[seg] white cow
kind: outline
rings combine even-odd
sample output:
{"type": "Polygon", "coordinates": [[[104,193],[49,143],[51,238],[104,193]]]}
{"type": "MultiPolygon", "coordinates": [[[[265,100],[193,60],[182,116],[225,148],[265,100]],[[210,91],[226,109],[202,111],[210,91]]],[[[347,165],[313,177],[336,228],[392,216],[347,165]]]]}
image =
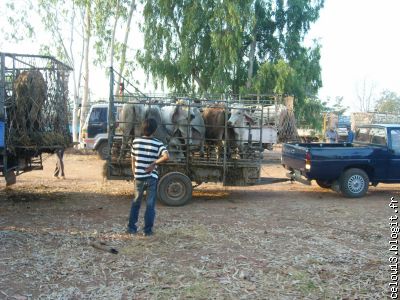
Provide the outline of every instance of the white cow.
{"type": "Polygon", "coordinates": [[[169,136],[168,132],[165,127],[162,123],[161,112],[159,105],[155,105],[140,103],[127,103],[123,105],[121,114],[120,123],[120,127],[123,133],[122,142],[119,159],[121,160],[126,154],[126,147],[133,138],[141,135],[141,126],[143,121],[147,118],[154,118],[159,125],[154,135],[158,139],[166,144],[169,140],[169,136]]]}
{"type": "Polygon", "coordinates": [[[189,145],[189,149],[199,149],[201,154],[204,154],[204,142],[205,130],[204,121],[200,111],[197,107],[193,107],[181,100],[174,105],[165,106],[161,108],[162,121],[170,135],[176,137],[180,137],[184,140],[184,144],[189,145]]]}
{"type": "Polygon", "coordinates": [[[204,120],[200,111],[197,107],[192,107],[192,109],[194,116],[190,123],[190,131],[191,149],[199,149],[201,157],[202,156],[204,155],[204,149],[205,135],[206,129],[204,120]]]}
{"type": "Polygon", "coordinates": [[[194,117],[193,113],[187,107],[180,104],[174,105],[168,105],[161,107],[161,121],[164,125],[167,131],[170,136],[175,136],[179,133],[184,134],[188,131],[188,125],[194,117]]]}
{"type": "Polygon", "coordinates": [[[246,134],[248,123],[253,123],[254,121],[252,117],[249,114],[248,110],[244,106],[244,104],[236,103],[231,106],[230,117],[227,122],[227,125],[233,129],[234,140],[234,144],[238,147],[240,152],[242,152],[244,148],[244,144],[245,142],[244,138],[246,134]]]}

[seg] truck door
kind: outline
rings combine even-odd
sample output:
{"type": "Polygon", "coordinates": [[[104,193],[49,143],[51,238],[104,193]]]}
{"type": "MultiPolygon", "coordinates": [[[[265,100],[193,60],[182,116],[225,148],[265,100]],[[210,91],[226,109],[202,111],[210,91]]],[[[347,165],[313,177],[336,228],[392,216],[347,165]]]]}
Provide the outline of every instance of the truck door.
{"type": "Polygon", "coordinates": [[[107,107],[93,107],[89,117],[87,131],[88,138],[92,138],[96,137],[96,135],[103,133],[107,133],[107,107]]]}
{"type": "Polygon", "coordinates": [[[389,140],[391,151],[388,172],[388,179],[392,181],[399,182],[400,182],[400,129],[390,129],[389,134],[390,140],[389,140]]]}

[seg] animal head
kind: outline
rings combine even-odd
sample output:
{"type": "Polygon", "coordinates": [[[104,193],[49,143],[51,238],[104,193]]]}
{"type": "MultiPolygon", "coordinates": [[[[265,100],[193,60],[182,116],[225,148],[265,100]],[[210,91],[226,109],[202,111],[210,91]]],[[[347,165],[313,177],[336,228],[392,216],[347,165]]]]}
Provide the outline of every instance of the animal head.
{"type": "Polygon", "coordinates": [[[177,101],[174,111],[172,115],[172,123],[175,124],[189,124],[195,117],[195,115],[192,107],[182,104],[182,102],[177,101]]]}
{"type": "Polygon", "coordinates": [[[171,137],[171,138],[168,143],[168,151],[170,156],[170,160],[173,161],[181,161],[185,159],[184,154],[182,148],[182,144],[179,138],[175,137],[171,137]]]}
{"type": "Polygon", "coordinates": [[[227,122],[228,125],[234,127],[241,127],[245,125],[247,123],[253,124],[254,122],[253,118],[249,115],[248,111],[244,106],[243,104],[234,104],[231,109],[230,114],[230,116],[227,122]]]}

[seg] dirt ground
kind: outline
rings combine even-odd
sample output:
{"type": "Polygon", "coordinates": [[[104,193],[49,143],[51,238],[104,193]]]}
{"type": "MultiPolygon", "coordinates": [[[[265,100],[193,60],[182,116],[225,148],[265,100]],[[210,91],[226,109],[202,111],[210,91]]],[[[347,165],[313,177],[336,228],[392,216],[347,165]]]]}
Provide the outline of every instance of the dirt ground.
{"type": "MultiPolygon", "coordinates": [[[[371,187],[366,197],[359,199],[346,199],[332,191],[319,188],[316,184],[307,186],[287,181],[252,187],[224,187],[218,184],[204,184],[194,189],[193,201],[182,207],[168,207],[158,203],[154,237],[143,239],[125,234],[132,193],[132,183],[124,181],[102,182],[102,162],[94,155],[65,154],[66,180],[54,179],[52,173],[55,166],[55,156],[46,158],[43,171],[35,171],[19,176],[17,184],[7,189],[2,179],[0,188],[0,299],[305,299],[388,299],[390,275],[389,264],[389,217],[392,211],[388,206],[391,197],[400,197],[400,185],[382,185],[371,187]],[[113,254],[97,248],[101,242],[116,250],[119,254],[113,254]]],[[[266,178],[285,178],[285,170],[280,166],[277,154],[267,154],[262,170],[266,178]]],[[[143,225],[143,208],[140,219],[143,225]]]]}

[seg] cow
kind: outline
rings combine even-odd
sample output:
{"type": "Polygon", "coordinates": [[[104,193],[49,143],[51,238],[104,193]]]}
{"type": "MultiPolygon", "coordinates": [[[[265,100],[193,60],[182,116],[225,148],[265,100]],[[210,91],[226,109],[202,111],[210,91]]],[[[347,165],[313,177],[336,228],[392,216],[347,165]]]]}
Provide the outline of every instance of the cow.
{"type": "Polygon", "coordinates": [[[190,150],[200,150],[200,155],[204,155],[204,143],[205,131],[204,122],[200,110],[196,107],[192,107],[184,100],[178,100],[175,105],[169,105],[161,108],[162,116],[162,121],[171,136],[182,138],[184,145],[188,146],[190,150]]]}
{"type": "Polygon", "coordinates": [[[170,161],[175,162],[177,161],[178,162],[184,161],[185,158],[183,149],[182,148],[182,143],[180,139],[176,137],[171,137],[168,143],[168,144],[167,148],[169,153],[170,161]]]}
{"type": "MultiPolygon", "coordinates": [[[[173,105],[168,105],[161,107],[161,120],[170,136],[176,136],[180,134],[186,139],[189,135],[187,134],[189,125],[191,120],[195,117],[191,110],[188,107],[181,104],[175,104],[173,105]]],[[[185,143],[189,143],[188,141],[185,143]]]]}
{"type": "Polygon", "coordinates": [[[233,129],[233,145],[237,146],[239,153],[243,151],[245,142],[244,138],[246,134],[248,123],[253,124],[254,122],[253,118],[249,115],[249,111],[245,108],[243,104],[239,103],[236,103],[231,106],[230,115],[229,119],[227,121],[228,126],[233,129]]]}
{"type": "Polygon", "coordinates": [[[225,130],[225,108],[221,107],[206,107],[202,113],[202,117],[204,121],[205,129],[205,137],[207,141],[214,143],[218,141],[222,141],[224,136],[225,130]]]}
{"type": "Polygon", "coordinates": [[[163,125],[161,115],[161,111],[159,105],[154,105],[142,103],[125,103],[122,108],[121,116],[120,121],[120,127],[123,134],[119,160],[125,157],[126,147],[128,143],[135,137],[141,135],[141,126],[143,121],[147,118],[154,118],[159,125],[154,135],[154,136],[165,144],[169,141],[169,134],[167,128],[163,125]]]}
{"type": "Polygon", "coordinates": [[[194,116],[190,123],[190,135],[191,141],[190,148],[193,149],[198,149],[200,153],[200,157],[204,155],[204,146],[206,129],[204,120],[202,114],[199,109],[198,107],[194,107],[190,108],[192,109],[194,116]]]}
{"type": "Polygon", "coordinates": [[[158,103],[127,103],[123,105],[120,120],[120,127],[123,133],[121,149],[119,159],[120,160],[126,155],[126,147],[128,143],[132,138],[141,134],[141,125],[145,118],[152,118],[156,120],[159,125],[154,136],[160,140],[165,144],[171,143],[171,138],[176,138],[172,143],[182,151],[183,147],[188,146],[190,150],[196,149],[200,149],[200,154],[204,154],[204,143],[205,129],[203,120],[200,112],[197,107],[192,107],[182,100],[172,104],[165,105],[158,103]],[[179,144],[176,139],[181,139],[179,144]]]}
{"type": "Polygon", "coordinates": [[[210,147],[215,145],[216,149],[217,161],[220,157],[221,148],[224,146],[225,128],[225,116],[226,114],[225,107],[221,105],[217,106],[207,107],[202,111],[202,117],[204,121],[205,131],[205,141],[207,148],[207,156],[210,157],[210,147]]]}
{"type": "MultiPolygon", "coordinates": [[[[248,122],[254,122],[252,117],[248,113],[243,104],[236,103],[232,105],[228,114],[227,108],[224,105],[220,105],[212,107],[208,107],[203,110],[203,118],[205,123],[206,129],[205,137],[208,144],[214,144],[218,147],[224,144],[219,141],[226,141],[225,145],[228,157],[231,155],[231,148],[238,148],[239,152],[242,152],[244,148],[244,137],[247,129],[246,127],[248,122]],[[229,116],[226,122],[227,124],[226,133],[225,130],[225,115],[229,116]]],[[[221,154],[217,151],[217,157],[221,154]]]]}

